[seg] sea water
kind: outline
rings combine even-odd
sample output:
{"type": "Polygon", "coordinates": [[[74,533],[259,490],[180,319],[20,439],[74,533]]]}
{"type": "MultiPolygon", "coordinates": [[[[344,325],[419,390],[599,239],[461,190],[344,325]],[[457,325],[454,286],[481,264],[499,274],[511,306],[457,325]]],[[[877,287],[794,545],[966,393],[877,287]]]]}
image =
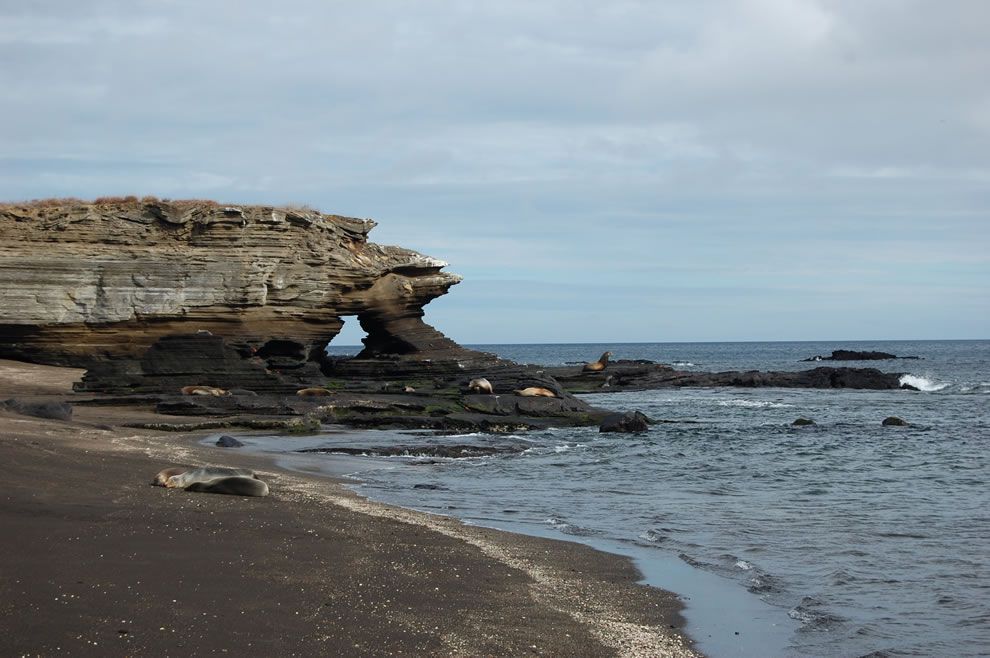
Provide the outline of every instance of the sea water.
{"type": "MultiPolygon", "coordinates": [[[[689,632],[711,656],[978,656],[990,651],[990,341],[897,342],[608,344],[582,345],[486,345],[473,347],[521,362],[548,365],[590,361],[609,349],[615,359],[651,359],[687,370],[794,370],[826,365],[876,368],[905,374],[902,380],[921,391],[693,388],[587,395],[588,403],[616,410],[639,410],[660,422],[638,435],[599,434],[596,428],[553,429],[501,437],[473,434],[455,437],[458,442],[523,441],[529,449],[512,456],[443,460],[408,457],[352,462],[358,492],[379,500],[501,528],[584,542],[633,557],[649,583],[684,595],[689,632]],[[835,349],[878,350],[920,359],[862,362],[807,363],[803,360],[835,349]],[[908,427],[882,426],[887,415],[905,419],[908,427]],[[792,426],[797,417],[812,419],[814,426],[792,426]]],[[[354,443],[353,436],[311,437],[306,446],[354,443]]],[[[369,433],[384,443],[397,440],[395,433],[369,433]]],[[[403,433],[403,444],[426,439],[415,433],[403,433]]]]}

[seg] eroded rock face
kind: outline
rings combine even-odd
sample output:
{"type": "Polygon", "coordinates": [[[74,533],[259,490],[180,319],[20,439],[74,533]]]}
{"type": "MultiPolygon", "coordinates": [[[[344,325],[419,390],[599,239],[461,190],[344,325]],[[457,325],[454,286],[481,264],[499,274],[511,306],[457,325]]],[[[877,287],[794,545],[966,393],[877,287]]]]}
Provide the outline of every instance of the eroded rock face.
{"type": "Polygon", "coordinates": [[[442,271],[444,262],[409,250],[367,242],[374,221],[327,215],[312,210],[253,206],[223,206],[207,202],[149,202],[73,203],[0,206],[0,357],[90,368],[84,386],[94,390],[134,390],[172,386],[179,382],[229,387],[284,388],[319,375],[326,345],[341,329],[344,316],[356,316],[367,333],[365,356],[397,355],[416,359],[476,357],[422,321],[424,306],[460,281],[459,276],[442,271]]]}

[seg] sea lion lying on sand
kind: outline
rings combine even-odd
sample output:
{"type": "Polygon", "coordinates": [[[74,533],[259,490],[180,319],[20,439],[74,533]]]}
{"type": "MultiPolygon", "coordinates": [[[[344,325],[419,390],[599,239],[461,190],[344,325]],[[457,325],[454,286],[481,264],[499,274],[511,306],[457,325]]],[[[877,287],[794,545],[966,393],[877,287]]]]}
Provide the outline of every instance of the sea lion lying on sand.
{"type": "MultiPolygon", "coordinates": [[[[164,479],[164,486],[168,488],[184,488],[195,482],[207,482],[219,478],[236,476],[254,478],[258,477],[253,471],[246,469],[222,467],[183,468],[179,473],[173,474],[164,479]]],[[[156,481],[163,473],[173,469],[167,469],[156,477],[156,481]]]]}
{"type": "Polygon", "coordinates": [[[198,468],[180,467],[170,467],[161,471],[155,476],[153,484],[173,488],[183,488],[188,491],[248,496],[265,496],[269,494],[268,485],[257,478],[255,473],[247,469],[220,467],[202,467],[198,468]]]}
{"type": "Polygon", "coordinates": [[[334,393],[328,389],[320,387],[311,387],[309,388],[304,388],[296,391],[296,396],[306,397],[329,396],[334,393]]]}
{"type": "Polygon", "coordinates": [[[597,361],[585,364],[582,368],[583,372],[599,372],[605,369],[612,354],[610,351],[605,351],[597,361]]]}
{"type": "Polygon", "coordinates": [[[470,381],[468,385],[469,391],[478,393],[493,394],[493,388],[490,382],[485,378],[475,378],[470,381]]]}
{"type": "Polygon", "coordinates": [[[185,491],[261,497],[269,495],[269,489],[266,483],[253,477],[237,476],[215,478],[206,482],[200,481],[194,482],[185,487],[185,491]]]}
{"type": "Polygon", "coordinates": [[[554,392],[546,388],[538,387],[528,387],[523,389],[513,391],[517,395],[527,397],[552,397],[556,398],[557,396],[554,392]]]}
{"type": "Polygon", "coordinates": [[[153,485],[158,486],[166,486],[166,481],[172,476],[181,474],[190,469],[187,467],[171,467],[161,470],[155,477],[152,482],[153,485]]]}
{"type": "Polygon", "coordinates": [[[216,387],[195,385],[197,386],[185,386],[180,389],[183,395],[224,396],[229,395],[229,392],[224,389],[216,387]]]}

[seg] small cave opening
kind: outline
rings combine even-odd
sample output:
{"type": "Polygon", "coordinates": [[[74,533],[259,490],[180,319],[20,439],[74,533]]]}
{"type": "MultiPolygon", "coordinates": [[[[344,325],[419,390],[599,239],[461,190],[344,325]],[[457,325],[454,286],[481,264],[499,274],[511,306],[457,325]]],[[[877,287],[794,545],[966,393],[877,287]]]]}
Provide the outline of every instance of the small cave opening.
{"type": "Polygon", "coordinates": [[[363,348],[363,344],[367,334],[360,325],[356,315],[340,316],[343,325],[339,333],[332,338],[324,348],[325,354],[331,358],[352,357],[358,354],[363,348]]]}

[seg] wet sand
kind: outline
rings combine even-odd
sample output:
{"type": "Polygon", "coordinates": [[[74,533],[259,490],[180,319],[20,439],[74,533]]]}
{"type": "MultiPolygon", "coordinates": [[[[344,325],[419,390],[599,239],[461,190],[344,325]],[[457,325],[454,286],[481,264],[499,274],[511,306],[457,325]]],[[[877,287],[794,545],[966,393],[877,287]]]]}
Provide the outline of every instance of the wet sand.
{"type": "MultiPolygon", "coordinates": [[[[4,469],[0,514],[0,655],[207,655],[211,654],[420,656],[424,655],[697,656],[679,630],[683,625],[680,602],[669,592],[636,584],[640,576],[628,560],[580,545],[496,531],[367,501],[327,478],[280,470],[262,458],[196,444],[206,433],[180,434],[122,428],[122,422],[168,419],[142,408],[77,405],[71,421],[46,420],[0,411],[0,462],[4,469]],[[253,467],[272,488],[269,498],[253,498],[193,493],[150,486],[154,474],[166,466],[203,464],[253,467]]],[[[0,361],[0,399],[73,401],[71,383],[82,371],[0,361]]]]}

